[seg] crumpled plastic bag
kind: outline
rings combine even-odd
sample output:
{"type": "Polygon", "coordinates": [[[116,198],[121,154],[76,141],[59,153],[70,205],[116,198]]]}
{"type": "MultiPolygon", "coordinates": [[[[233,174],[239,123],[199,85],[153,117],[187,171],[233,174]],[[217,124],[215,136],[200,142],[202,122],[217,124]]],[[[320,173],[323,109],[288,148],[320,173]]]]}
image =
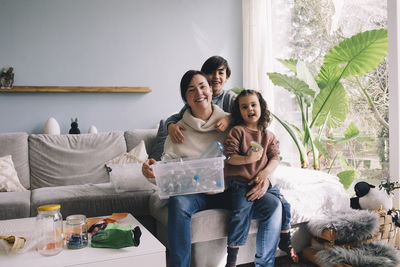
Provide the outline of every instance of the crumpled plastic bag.
{"type": "Polygon", "coordinates": [[[14,251],[22,249],[24,247],[26,240],[24,237],[10,236],[0,236],[0,247],[6,251],[8,254],[10,251],[14,251]]]}
{"type": "Polygon", "coordinates": [[[108,223],[106,228],[97,231],[95,235],[92,236],[91,243],[91,247],[102,248],[120,248],[134,246],[139,246],[140,243],[141,231],[139,226],[136,226],[133,230],[131,225],[121,225],[117,223],[108,223]]]}

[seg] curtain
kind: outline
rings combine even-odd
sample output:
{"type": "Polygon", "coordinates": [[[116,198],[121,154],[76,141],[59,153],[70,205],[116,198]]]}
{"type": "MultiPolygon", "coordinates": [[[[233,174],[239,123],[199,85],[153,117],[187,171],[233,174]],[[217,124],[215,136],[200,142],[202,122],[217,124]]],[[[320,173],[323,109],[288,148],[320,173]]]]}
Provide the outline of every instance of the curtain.
{"type": "Polygon", "coordinates": [[[272,84],[265,73],[272,71],[272,60],[271,29],[271,0],[242,0],[243,39],[243,87],[247,89],[257,89],[262,93],[268,104],[271,111],[274,111],[274,98],[272,84]]]}

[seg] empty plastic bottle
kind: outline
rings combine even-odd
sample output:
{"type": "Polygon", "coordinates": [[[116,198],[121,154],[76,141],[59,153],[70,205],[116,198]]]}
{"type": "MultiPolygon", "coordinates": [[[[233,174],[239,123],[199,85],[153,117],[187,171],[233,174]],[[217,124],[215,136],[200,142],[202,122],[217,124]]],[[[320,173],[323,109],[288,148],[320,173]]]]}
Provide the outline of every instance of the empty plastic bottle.
{"type": "Polygon", "coordinates": [[[225,150],[223,146],[220,142],[216,141],[210,144],[205,151],[201,154],[199,158],[201,159],[208,158],[220,157],[224,155],[224,150],[225,150]]]}

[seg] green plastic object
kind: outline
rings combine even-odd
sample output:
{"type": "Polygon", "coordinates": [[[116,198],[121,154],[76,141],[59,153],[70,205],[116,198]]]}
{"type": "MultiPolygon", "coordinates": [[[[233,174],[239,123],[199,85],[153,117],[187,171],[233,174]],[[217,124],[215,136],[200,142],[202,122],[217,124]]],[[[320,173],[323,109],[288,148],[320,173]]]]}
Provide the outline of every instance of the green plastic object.
{"type": "Polygon", "coordinates": [[[121,225],[117,223],[108,223],[106,228],[104,230],[100,230],[92,237],[91,242],[91,247],[102,248],[120,248],[134,246],[138,246],[140,243],[141,231],[138,225],[133,230],[131,225],[121,225]]]}

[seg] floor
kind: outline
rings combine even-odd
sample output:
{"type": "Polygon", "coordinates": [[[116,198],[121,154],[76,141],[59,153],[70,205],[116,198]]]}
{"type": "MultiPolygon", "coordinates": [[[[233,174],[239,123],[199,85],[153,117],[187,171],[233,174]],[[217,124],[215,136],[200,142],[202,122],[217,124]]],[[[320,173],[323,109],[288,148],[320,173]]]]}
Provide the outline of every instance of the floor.
{"type": "MultiPolygon", "coordinates": [[[[275,263],[275,267],[317,267],[317,265],[315,265],[306,261],[302,261],[301,259],[299,263],[294,263],[285,256],[281,257],[276,258],[275,263]]],[[[254,267],[254,264],[244,264],[243,265],[239,265],[236,267],[254,267]]]]}

